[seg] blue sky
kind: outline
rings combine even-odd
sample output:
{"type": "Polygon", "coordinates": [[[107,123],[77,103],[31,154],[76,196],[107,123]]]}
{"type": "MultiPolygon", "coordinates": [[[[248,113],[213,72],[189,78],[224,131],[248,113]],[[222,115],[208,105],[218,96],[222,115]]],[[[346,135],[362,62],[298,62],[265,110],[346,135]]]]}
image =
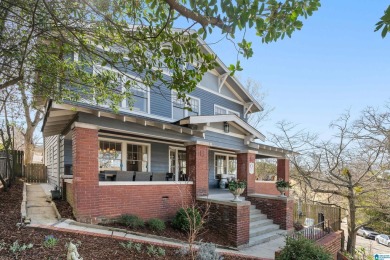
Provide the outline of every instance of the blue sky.
{"type": "MultiPolygon", "coordinates": [[[[386,101],[390,101],[390,34],[386,39],[382,39],[379,32],[374,33],[375,23],[379,20],[390,1],[378,0],[372,1],[364,0],[346,1],[324,0],[320,9],[305,21],[301,31],[296,31],[291,39],[287,38],[271,44],[263,44],[253,34],[246,38],[253,42],[255,55],[249,60],[240,60],[244,69],[239,75],[243,82],[248,78],[256,80],[268,94],[265,102],[275,108],[269,120],[265,122],[260,130],[265,133],[275,131],[274,124],[282,120],[286,120],[296,123],[302,128],[315,132],[326,138],[330,137],[331,133],[328,127],[330,122],[338,118],[346,109],[350,109],[352,115],[357,117],[362,109],[368,106],[381,107],[386,101]]],[[[212,48],[223,61],[228,65],[235,62],[234,47],[224,40],[220,43],[211,45],[212,48]]],[[[206,42],[212,42],[218,35],[212,35],[206,42]]]]}

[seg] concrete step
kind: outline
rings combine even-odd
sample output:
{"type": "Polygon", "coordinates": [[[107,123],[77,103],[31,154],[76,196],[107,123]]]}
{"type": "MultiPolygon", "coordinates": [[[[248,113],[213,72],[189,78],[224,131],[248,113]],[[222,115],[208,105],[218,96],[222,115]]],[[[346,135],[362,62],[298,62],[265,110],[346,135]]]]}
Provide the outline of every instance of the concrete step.
{"type": "Polygon", "coordinates": [[[250,222],[254,222],[255,221],[267,219],[267,216],[265,214],[257,213],[255,214],[250,214],[250,222]]]}
{"type": "Polygon", "coordinates": [[[250,210],[255,209],[256,209],[256,206],[255,205],[251,205],[250,208],[250,210]]]}
{"type": "Polygon", "coordinates": [[[269,225],[257,227],[255,228],[250,228],[250,238],[256,237],[265,234],[275,231],[279,230],[279,225],[273,224],[269,224],[269,225]]]}
{"type": "Polygon", "coordinates": [[[250,231],[253,227],[254,228],[265,226],[272,224],[273,224],[273,220],[269,219],[262,219],[264,220],[251,221],[250,224],[250,231]]]}
{"type": "Polygon", "coordinates": [[[261,214],[261,210],[255,209],[250,209],[250,214],[254,214],[259,213],[261,214]]]}
{"type": "Polygon", "coordinates": [[[254,237],[250,238],[249,242],[249,246],[252,246],[260,244],[265,243],[283,236],[287,233],[286,232],[285,230],[278,230],[270,232],[269,233],[254,237]]]}

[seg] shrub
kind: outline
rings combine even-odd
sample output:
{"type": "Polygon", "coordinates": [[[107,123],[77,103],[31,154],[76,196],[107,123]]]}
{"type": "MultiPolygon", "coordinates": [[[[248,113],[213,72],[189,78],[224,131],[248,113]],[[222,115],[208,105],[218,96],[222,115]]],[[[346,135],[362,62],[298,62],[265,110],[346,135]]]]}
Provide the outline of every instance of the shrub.
{"type": "Polygon", "coordinates": [[[148,225],[152,230],[159,231],[165,230],[166,227],[164,221],[156,218],[151,218],[153,219],[149,219],[147,223],[148,225]]]}
{"type": "Polygon", "coordinates": [[[33,246],[34,245],[30,243],[26,245],[27,244],[19,244],[18,240],[17,240],[10,246],[10,250],[12,253],[17,255],[20,252],[24,251],[28,249],[31,249],[33,246]]]}
{"type": "Polygon", "coordinates": [[[313,242],[303,237],[299,237],[295,239],[287,236],[286,242],[286,246],[282,250],[280,254],[276,259],[279,260],[314,260],[312,259],[319,260],[332,260],[333,258],[330,253],[323,248],[317,245],[313,242]]]}
{"type": "Polygon", "coordinates": [[[221,260],[223,259],[222,255],[221,257],[217,251],[216,253],[216,248],[214,244],[210,243],[202,243],[199,247],[196,258],[198,260],[221,260]]]}
{"type": "Polygon", "coordinates": [[[131,250],[133,246],[133,242],[132,241],[128,241],[127,243],[122,242],[118,243],[120,244],[122,248],[126,249],[131,250]]]}
{"type": "Polygon", "coordinates": [[[45,239],[43,243],[44,246],[50,248],[54,247],[58,242],[58,238],[57,240],[53,235],[47,235],[49,236],[45,236],[45,239]]]}
{"type": "Polygon", "coordinates": [[[178,229],[185,231],[188,231],[190,228],[190,223],[194,221],[193,226],[194,224],[197,229],[201,224],[201,215],[197,209],[189,208],[186,209],[183,208],[179,209],[175,216],[175,217],[172,222],[173,226],[178,229]]]}
{"type": "Polygon", "coordinates": [[[125,215],[121,215],[121,216],[119,219],[119,223],[123,224],[123,225],[134,228],[143,227],[145,226],[144,221],[140,218],[134,215],[133,215],[123,214],[125,215]]]}

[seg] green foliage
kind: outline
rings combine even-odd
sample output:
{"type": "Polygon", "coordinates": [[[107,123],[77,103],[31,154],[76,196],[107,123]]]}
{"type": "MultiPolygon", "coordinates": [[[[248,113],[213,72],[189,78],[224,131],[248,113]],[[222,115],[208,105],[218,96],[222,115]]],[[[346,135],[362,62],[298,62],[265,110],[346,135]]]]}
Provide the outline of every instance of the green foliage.
{"type": "Polygon", "coordinates": [[[150,245],[146,247],[146,253],[150,256],[155,256],[157,253],[157,249],[154,245],[150,245]]]}
{"type": "Polygon", "coordinates": [[[2,251],[2,250],[7,248],[7,244],[6,243],[2,241],[1,243],[0,241],[0,251],[2,251]]]}
{"type": "Polygon", "coordinates": [[[374,256],[373,256],[367,252],[366,253],[366,249],[362,247],[358,248],[355,248],[355,254],[354,256],[346,252],[344,252],[344,256],[345,256],[350,260],[374,260],[374,256]]]}
{"type": "Polygon", "coordinates": [[[329,253],[323,248],[317,245],[313,242],[303,237],[300,237],[296,239],[287,236],[286,241],[286,246],[282,250],[280,254],[276,259],[279,260],[332,260],[333,258],[330,253],[329,253]]]}
{"type": "Polygon", "coordinates": [[[153,230],[157,231],[161,231],[165,230],[166,226],[165,227],[165,222],[162,220],[156,218],[152,218],[147,221],[147,225],[153,230]]]}
{"type": "Polygon", "coordinates": [[[189,208],[183,209],[185,208],[180,208],[176,214],[172,222],[173,226],[178,229],[184,231],[189,231],[191,227],[192,228],[197,228],[201,226],[201,215],[199,211],[197,209],[189,208]]]}
{"type": "Polygon", "coordinates": [[[144,227],[145,225],[144,221],[138,217],[134,215],[123,214],[125,215],[121,215],[118,222],[126,226],[133,228],[144,227]]]}
{"type": "MultiPolygon", "coordinates": [[[[108,103],[114,109],[122,99],[132,100],[132,89],[137,87],[163,85],[178,92],[179,99],[186,100],[186,94],[194,90],[206,72],[216,66],[216,55],[205,52],[197,38],[206,39],[216,28],[236,46],[238,54],[247,59],[253,55],[252,44],[244,38],[236,40],[239,31],[247,30],[255,33],[263,43],[268,43],[291,35],[302,27],[302,20],[313,14],[320,6],[320,0],[248,1],[235,1],[223,0],[199,1],[187,0],[177,1],[173,4],[158,0],[136,1],[90,1],[52,0],[48,6],[45,1],[23,0],[15,0],[0,7],[1,22],[0,33],[5,40],[0,49],[0,55],[6,63],[6,69],[0,71],[0,82],[0,87],[10,84],[11,80],[21,81],[27,78],[27,74],[35,71],[39,71],[39,82],[32,82],[30,86],[32,93],[56,100],[68,99],[74,101],[88,98],[99,104],[108,103]],[[98,69],[91,73],[94,63],[119,71],[124,67],[131,67],[136,77],[129,76],[124,72],[112,73],[98,69]],[[193,28],[194,24],[200,25],[199,31],[186,29],[181,31],[174,29],[175,21],[186,17],[189,25],[184,28],[193,28]],[[123,82],[124,92],[117,91],[118,81],[123,82]],[[79,55],[78,61],[73,59],[75,53],[79,55]],[[171,77],[167,78],[164,73],[168,71],[171,77]],[[17,49],[13,46],[26,46],[17,49]],[[181,12],[184,7],[187,11],[181,12]]],[[[238,59],[235,64],[230,66],[231,73],[242,70],[238,59]]]]}
{"type": "Polygon", "coordinates": [[[381,34],[382,38],[385,38],[387,34],[390,29],[390,4],[386,10],[385,9],[385,14],[381,17],[379,22],[376,25],[375,31],[377,31],[381,29],[382,27],[382,31],[381,34]]]}
{"type": "Polygon", "coordinates": [[[238,189],[239,188],[246,188],[247,184],[246,181],[237,180],[233,179],[228,182],[228,188],[230,191],[234,191],[238,189]]]}
{"type": "Polygon", "coordinates": [[[135,243],[133,246],[133,247],[138,253],[142,251],[142,247],[143,247],[141,243],[135,243]]]}
{"type": "Polygon", "coordinates": [[[284,181],[283,179],[279,179],[275,184],[277,188],[290,188],[292,187],[289,182],[284,181]]]}
{"type": "Polygon", "coordinates": [[[17,255],[20,252],[24,251],[28,249],[31,249],[33,246],[34,245],[30,243],[26,245],[27,244],[19,244],[18,240],[17,240],[10,246],[10,250],[13,254],[17,255]]]}
{"type": "Polygon", "coordinates": [[[45,239],[43,243],[44,246],[50,248],[55,247],[53,246],[57,245],[58,241],[58,239],[57,239],[52,235],[47,235],[49,236],[45,236],[45,239]]]}
{"type": "Polygon", "coordinates": [[[133,248],[133,244],[135,244],[131,241],[126,242],[128,243],[121,242],[119,243],[121,247],[125,249],[130,250],[133,248]]]}

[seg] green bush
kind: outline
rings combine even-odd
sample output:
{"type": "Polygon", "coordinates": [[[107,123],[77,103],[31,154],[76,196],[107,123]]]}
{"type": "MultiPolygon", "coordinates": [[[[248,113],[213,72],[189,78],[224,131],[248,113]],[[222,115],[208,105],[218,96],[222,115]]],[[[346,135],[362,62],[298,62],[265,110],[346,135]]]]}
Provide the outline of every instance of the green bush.
{"type": "Polygon", "coordinates": [[[178,229],[185,231],[188,231],[190,228],[190,222],[194,222],[195,227],[198,228],[201,224],[201,215],[197,209],[188,208],[186,209],[182,208],[180,209],[179,209],[175,216],[175,217],[172,222],[173,226],[178,229]]]}
{"type": "Polygon", "coordinates": [[[144,227],[145,224],[143,220],[140,218],[134,215],[123,214],[125,215],[121,215],[121,216],[119,219],[119,223],[120,223],[126,226],[134,228],[143,227],[144,227]]]}
{"type": "Polygon", "coordinates": [[[313,242],[303,237],[300,237],[296,239],[287,236],[286,242],[286,246],[282,250],[280,254],[275,260],[331,260],[333,259],[332,255],[323,248],[317,245],[313,242]]]}
{"type": "Polygon", "coordinates": [[[161,231],[165,230],[166,227],[164,221],[156,218],[151,218],[153,219],[149,219],[147,223],[149,227],[153,230],[157,231],[161,231]]]}

